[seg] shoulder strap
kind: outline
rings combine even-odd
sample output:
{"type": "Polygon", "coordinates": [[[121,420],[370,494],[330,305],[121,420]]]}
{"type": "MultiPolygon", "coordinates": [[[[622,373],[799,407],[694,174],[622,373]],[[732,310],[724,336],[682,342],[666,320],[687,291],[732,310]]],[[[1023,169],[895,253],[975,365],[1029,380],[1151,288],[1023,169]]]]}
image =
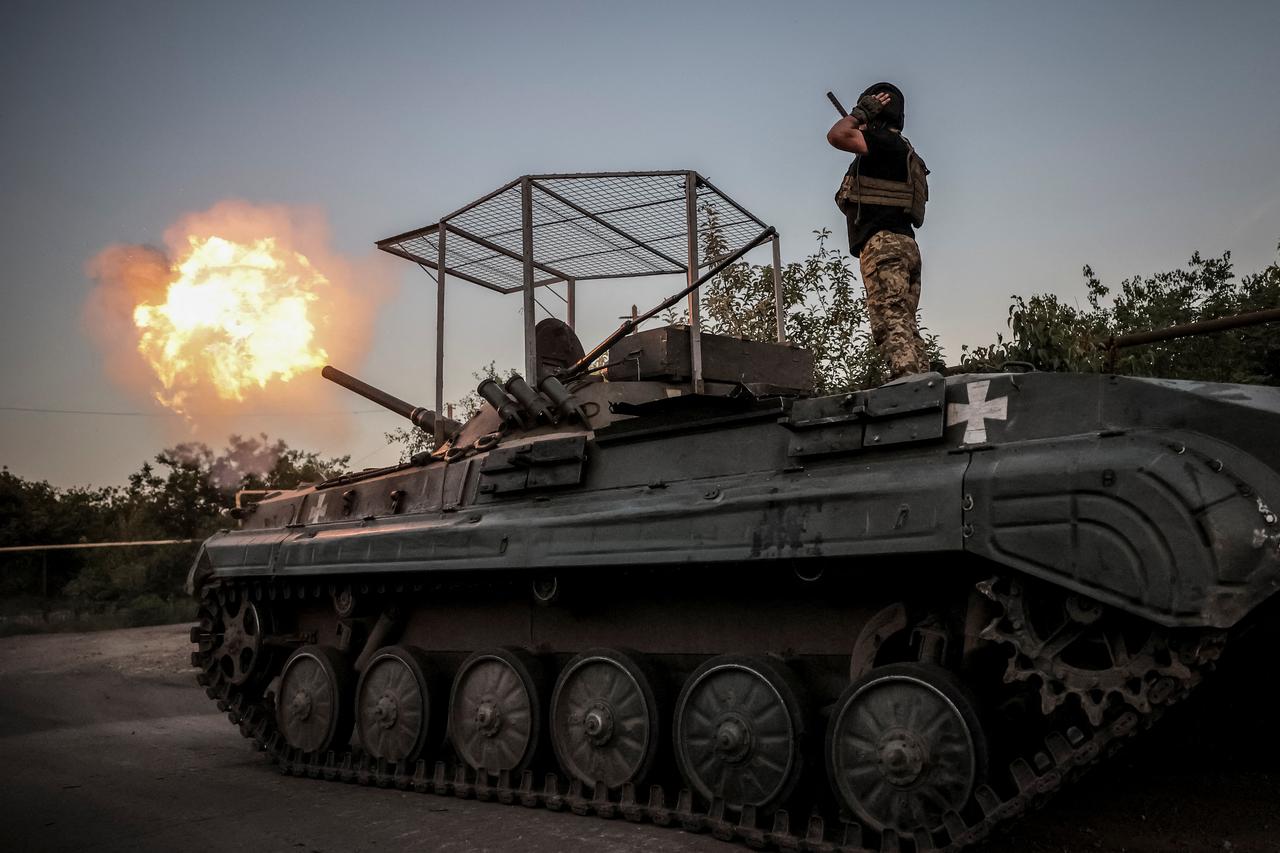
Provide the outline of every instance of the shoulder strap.
{"type": "Polygon", "coordinates": [[[920,162],[926,175],[930,174],[930,171],[923,160],[915,150],[908,138],[899,131],[899,136],[907,146],[908,150],[907,159],[908,157],[908,170],[909,168],[910,158],[914,155],[920,162]]]}

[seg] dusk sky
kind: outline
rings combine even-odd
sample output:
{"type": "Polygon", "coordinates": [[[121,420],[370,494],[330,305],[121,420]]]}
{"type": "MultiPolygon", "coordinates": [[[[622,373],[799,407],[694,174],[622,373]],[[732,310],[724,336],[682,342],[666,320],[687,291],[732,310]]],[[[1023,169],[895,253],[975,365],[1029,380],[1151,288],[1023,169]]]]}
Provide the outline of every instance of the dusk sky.
{"type": "MultiPolygon", "coordinates": [[[[1280,3],[830,3],[662,2],[248,3],[10,2],[0,12],[0,462],[16,474],[61,485],[117,485],[162,447],[195,438],[219,446],[229,432],[268,434],[367,466],[395,461],[381,434],[401,423],[309,373],[296,377],[307,409],[290,417],[282,401],[257,397],[211,421],[185,420],[107,373],[102,345],[89,334],[90,261],[112,243],[162,245],[166,229],[225,200],[303,209],[329,223],[328,251],[347,260],[378,297],[371,345],[340,367],[415,402],[431,403],[434,368],[434,283],[415,266],[373,250],[374,240],[426,224],[525,172],[695,168],[781,232],[784,261],[800,259],[814,248],[813,229],[830,228],[842,244],[844,223],[831,199],[848,159],[824,142],[835,115],[823,93],[834,88],[850,106],[863,86],[892,80],[906,92],[906,132],[931,168],[929,220],[918,235],[924,260],[922,317],[955,361],[963,344],[989,344],[1004,329],[1010,294],[1050,291],[1083,303],[1082,265],[1090,264],[1106,283],[1181,266],[1195,249],[1209,255],[1231,250],[1239,272],[1253,272],[1274,260],[1280,235],[1280,3]]],[[[519,365],[519,301],[457,282],[449,288],[446,399],[462,398],[482,364],[519,365]]],[[[609,332],[633,302],[645,308],[680,285],[669,279],[582,283],[579,330],[588,347],[609,332]]]]}

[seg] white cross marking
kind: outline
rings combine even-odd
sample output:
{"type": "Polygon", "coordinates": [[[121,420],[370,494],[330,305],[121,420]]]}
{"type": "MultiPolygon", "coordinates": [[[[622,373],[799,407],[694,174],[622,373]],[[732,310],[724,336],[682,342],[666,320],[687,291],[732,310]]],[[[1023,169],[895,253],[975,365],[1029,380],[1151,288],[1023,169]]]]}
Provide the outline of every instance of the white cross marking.
{"type": "Polygon", "coordinates": [[[949,403],[947,411],[947,427],[965,422],[966,426],[963,442],[967,444],[978,444],[987,442],[986,419],[1007,421],[1008,396],[987,400],[990,380],[983,380],[970,383],[966,386],[969,402],[965,403],[949,403]]]}

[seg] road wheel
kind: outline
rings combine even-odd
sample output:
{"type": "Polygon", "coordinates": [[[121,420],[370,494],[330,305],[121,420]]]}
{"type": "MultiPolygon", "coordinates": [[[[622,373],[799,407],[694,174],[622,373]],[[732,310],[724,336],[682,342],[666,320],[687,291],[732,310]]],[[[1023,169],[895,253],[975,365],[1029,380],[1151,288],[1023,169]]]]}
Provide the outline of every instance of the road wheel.
{"type": "Polygon", "coordinates": [[[650,680],[639,662],[627,654],[609,649],[597,649],[580,654],[570,661],[559,676],[552,695],[550,713],[552,743],[557,759],[566,773],[592,787],[600,781],[610,788],[617,788],[626,783],[641,785],[652,767],[657,750],[659,726],[658,707],[650,680]]]}
{"type": "Polygon", "coordinates": [[[347,660],[334,648],[318,645],[308,645],[297,649],[286,661],[282,672],[277,703],[277,716],[279,729],[288,744],[307,753],[322,753],[347,746],[352,730],[352,676],[347,660]]]}
{"type": "Polygon", "coordinates": [[[357,686],[355,707],[357,731],[361,747],[373,757],[402,764],[414,761],[426,750],[438,745],[441,716],[437,709],[438,699],[432,689],[432,666],[425,652],[417,648],[394,646],[379,650],[366,666],[357,686]]]}
{"type": "Polygon", "coordinates": [[[463,663],[454,680],[449,703],[449,727],[450,739],[460,758],[473,769],[483,769],[494,776],[504,769],[515,775],[527,768],[537,753],[542,727],[540,669],[535,659],[521,650],[501,648],[474,653],[463,663]]]}
{"type": "Polygon", "coordinates": [[[764,658],[726,655],[708,660],[688,678],[676,702],[673,737],[677,765],[688,786],[708,801],[719,797],[732,809],[749,805],[765,811],[786,803],[802,774],[807,712],[802,689],[785,665],[764,658]]]}
{"type": "Polygon", "coordinates": [[[938,829],[946,812],[962,810],[986,775],[988,757],[986,741],[974,702],[958,679],[946,670],[933,664],[907,663],[876,667],[848,688],[837,703],[827,732],[826,751],[829,779],[842,805],[873,829],[906,832],[938,829]]]}

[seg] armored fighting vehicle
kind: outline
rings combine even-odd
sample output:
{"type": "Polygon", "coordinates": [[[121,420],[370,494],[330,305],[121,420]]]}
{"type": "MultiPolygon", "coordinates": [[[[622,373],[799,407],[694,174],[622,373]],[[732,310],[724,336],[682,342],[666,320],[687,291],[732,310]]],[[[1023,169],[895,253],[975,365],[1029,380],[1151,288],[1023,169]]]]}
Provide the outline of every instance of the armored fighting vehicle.
{"type": "Polygon", "coordinates": [[[434,433],[436,446],[401,464],[268,495],[202,546],[189,582],[201,605],[193,658],[210,698],[288,773],[672,825],[778,849],[912,851],[966,848],[1041,801],[1186,696],[1280,584],[1280,389],[1100,375],[1024,373],[916,375],[873,389],[823,396],[812,393],[812,355],[785,342],[744,341],[701,331],[694,301],[688,323],[640,327],[775,233],[696,173],[526,176],[433,225],[379,244],[436,272],[442,308],[446,276],[524,295],[525,371],[504,384],[482,382],[483,408],[461,425],[441,416],[441,372],[435,410],[413,406],[329,367],[325,375],[434,433]],[[586,352],[572,329],[574,288],[579,280],[656,272],[684,274],[686,287],[586,352]],[[735,252],[699,258],[696,228],[710,210],[735,252]],[[536,318],[535,307],[555,285],[566,290],[569,321],[536,318]]]}

